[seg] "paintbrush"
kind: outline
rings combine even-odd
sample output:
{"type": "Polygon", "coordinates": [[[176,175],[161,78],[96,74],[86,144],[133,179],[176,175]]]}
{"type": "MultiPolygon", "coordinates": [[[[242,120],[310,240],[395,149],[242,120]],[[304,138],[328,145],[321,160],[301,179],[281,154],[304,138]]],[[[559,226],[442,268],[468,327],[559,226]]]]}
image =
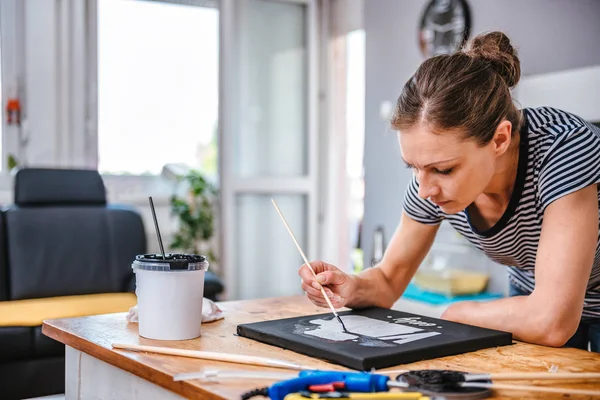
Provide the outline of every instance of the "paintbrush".
{"type": "Polygon", "coordinates": [[[279,208],[273,198],[271,201],[277,212],[281,218],[286,228],[295,244],[301,255],[304,261],[313,275],[316,281],[320,288],[320,290],[329,307],[334,315],[340,323],[342,327],[344,332],[348,332],[342,320],[335,310],[322,285],[317,281],[315,272],[303,251],[297,241],[292,231],[279,208]]]}

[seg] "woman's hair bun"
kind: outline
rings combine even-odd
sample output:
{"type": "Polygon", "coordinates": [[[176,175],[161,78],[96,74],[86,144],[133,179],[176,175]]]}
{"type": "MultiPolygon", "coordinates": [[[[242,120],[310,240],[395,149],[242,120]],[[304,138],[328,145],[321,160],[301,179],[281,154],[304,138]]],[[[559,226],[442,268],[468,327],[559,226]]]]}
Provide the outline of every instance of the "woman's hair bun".
{"type": "Polygon", "coordinates": [[[478,58],[489,62],[491,66],[504,80],[510,89],[515,87],[520,79],[520,61],[516,51],[511,44],[510,40],[504,33],[497,31],[481,34],[468,42],[463,52],[468,55],[474,58],[478,58]]]}

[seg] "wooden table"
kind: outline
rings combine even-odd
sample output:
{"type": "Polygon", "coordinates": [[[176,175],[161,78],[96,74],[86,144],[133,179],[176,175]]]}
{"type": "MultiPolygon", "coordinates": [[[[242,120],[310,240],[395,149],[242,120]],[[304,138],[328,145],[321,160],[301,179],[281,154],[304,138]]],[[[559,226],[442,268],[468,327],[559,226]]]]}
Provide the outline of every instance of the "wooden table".
{"type": "MultiPolygon", "coordinates": [[[[202,337],[194,340],[173,342],[149,340],[138,336],[137,324],[127,323],[124,313],[44,321],[42,333],[66,344],[66,399],[179,399],[183,398],[202,399],[239,399],[241,393],[258,387],[271,385],[274,381],[228,380],[217,383],[208,383],[198,380],[174,382],[173,375],[180,373],[198,371],[205,368],[231,370],[257,370],[295,373],[294,371],[221,362],[112,349],[111,343],[140,344],[271,357],[315,366],[315,368],[341,370],[345,368],[235,335],[237,324],[321,313],[325,311],[313,305],[304,297],[283,297],[257,300],[218,303],[225,315],[225,319],[202,325],[202,337]]],[[[460,355],[402,365],[387,369],[453,369],[477,372],[511,372],[515,371],[544,372],[552,365],[557,365],[562,372],[600,372],[600,354],[576,349],[552,348],[522,343],[509,346],[488,349],[460,355]]],[[[527,393],[511,391],[497,391],[494,399],[518,398],[558,399],[564,396],[541,393],[527,393]]],[[[562,387],[600,390],[600,384],[573,383],[561,382],[562,387]]]]}

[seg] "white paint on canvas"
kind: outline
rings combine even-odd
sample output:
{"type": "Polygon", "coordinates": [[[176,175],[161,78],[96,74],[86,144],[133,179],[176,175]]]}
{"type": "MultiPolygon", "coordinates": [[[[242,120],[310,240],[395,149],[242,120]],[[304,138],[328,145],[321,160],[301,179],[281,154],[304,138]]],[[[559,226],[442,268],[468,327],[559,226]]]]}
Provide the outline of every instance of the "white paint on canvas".
{"type": "Polygon", "coordinates": [[[335,341],[342,341],[356,339],[361,335],[381,339],[388,337],[396,338],[406,334],[410,334],[423,331],[422,329],[416,327],[403,325],[357,315],[342,316],[345,327],[346,326],[347,332],[343,332],[337,319],[319,319],[311,320],[310,323],[320,326],[317,329],[304,332],[304,334],[335,341]]]}

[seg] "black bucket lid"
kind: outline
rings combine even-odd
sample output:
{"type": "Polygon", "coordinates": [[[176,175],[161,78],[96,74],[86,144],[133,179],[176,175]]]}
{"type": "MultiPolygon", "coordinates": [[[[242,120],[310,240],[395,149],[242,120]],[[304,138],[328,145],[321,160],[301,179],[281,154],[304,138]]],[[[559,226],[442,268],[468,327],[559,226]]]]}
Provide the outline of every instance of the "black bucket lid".
{"type": "Polygon", "coordinates": [[[164,259],[162,254],[157,254],[151,253],[147,254],[137,255],[132,265],[133,269],[149,270],[156,271],[182,271],[186,270],[190,271],[195,270],[207,270],[209,265],[206,257],[202,255],[173,253],[166,253],[164,259]]]}

